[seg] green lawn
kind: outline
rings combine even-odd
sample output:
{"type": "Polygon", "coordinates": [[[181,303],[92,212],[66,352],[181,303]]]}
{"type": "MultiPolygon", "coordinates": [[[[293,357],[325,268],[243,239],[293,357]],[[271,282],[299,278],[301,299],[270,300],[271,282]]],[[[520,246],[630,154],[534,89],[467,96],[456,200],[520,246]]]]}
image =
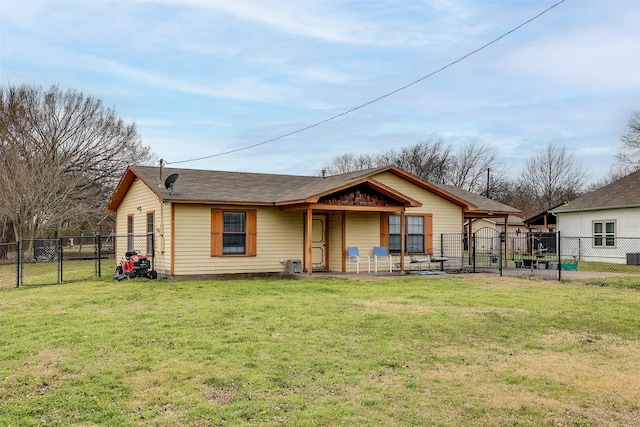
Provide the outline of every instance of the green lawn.
{"type": "MultiPolygon", "coordinates": [[[[22,269],[22,286],[39,285],[48,285],[58,283],[59,277],[59,266],[57,261],[51,262],[32,262],[24,263],[22,269]]],[[[63,282],[67,282],[91,280],[96,278],[96,260],[91,259],[87,260],[82,259],[78,260],[73,259],[71,260],[64,260],[62,274],[63,278],[63,282]]],[[[16,284],[16,264],[5,264],[0,266],[0,289],[7,288],[14,288],[16,284]]],[[[116,261],[112,260],[102,259],[102,273],[103,277],[112,277],[115,272],[116,261]]]]}
{"type": "Polygon", "coordinates": [[[640,292],[635,290],[493,276],[461,276],[413,277],[368,282],[322,279],[306,280],[170,281],[141,279],[118,282],[110,280],[80,282],[0,291],[0,426],[232,426],[255,425],[302,426],[640,426],[640,292]]]}

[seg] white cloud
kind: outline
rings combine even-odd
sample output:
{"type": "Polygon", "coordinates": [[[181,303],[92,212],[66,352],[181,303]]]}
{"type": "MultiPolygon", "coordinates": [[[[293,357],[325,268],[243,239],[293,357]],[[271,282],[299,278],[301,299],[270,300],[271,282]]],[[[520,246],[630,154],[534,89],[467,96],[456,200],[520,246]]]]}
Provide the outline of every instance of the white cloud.
{"type": "MultiPolygon", "coordinates": [[[[118,1],[42,0],[27,2],[4,0],[0,22],[2,82],[49,84],[56,82],[99,96],[108,105],[114,105],[128,117],[137,117],[143,138],[165,159],[197,157],[266,140],[327,118],[392,91],[451,62],[537,14],[557,0],[506,2],[502,0],[379,0],[354,1],[159,0],[118,1]]],[[[345,152],[382,150],[423,141],[431,135],[440,135],[449,143],[476,137],[480,143],[492,145],[514,164],[523,161],[539,145],[551,141],[579,145],[579,154],[599,163],[607,161],[605,154],[614,150],[626,123],[628,112],[638,108],[640,93],[640,2],[617,0],[586,0],[578,2],[568,1],[489,48],[420,83],[348,115],[280,141],[196,164],[205,167],[265,171],[287,167],[303,169],[345,152]],[[295,145],[304,145],[305,158],[296,153],[295,145]]]]}
{"type": "Polygon", "coordinates": [[[203,8],[225,12],[241,19],[258,23],[286,32],[301,36],[325,40],[360,44],[372,40],[373,29],[364,24],[355,25],[353,20],[347,17],[334,14],[327,16],[326,9],[318,7],[318,3],[312,2],[299,2],[229,1],[189,0],[141,0],[145,2],[154,2],[203,8]]]}
{"type": "Polygon", "coordinates": [[[320,41],[360,45],[415,47],[428,45],[435,46],[452,39],[448,30],[456,27],[457,33],[455,39],[463,35],[475,32],[476,24],[461,23],[471,15],[465,7],[456,2],[444,1],[437,2],[389,1],[370,2],[334,1],[248,1],[205,0],[137,0],[144,3],[159,3],[180,6],[186,6],[226,13],[240,20],[259,24],[277,31],[320,41]]]}
{"type": "Polygon", "coordinates": [[[579,19],[568,22],[566,26],[527,43],[505,56],[500,65],[505,71],[517,73],[524,77],[529,76],[543,84],[550,85],[556,88],[583,88],[590,91],[601,91],[622,90],[640,86],[640,29],[637,18],[640,14],[640,2],[612,2],[598,3],[588,2],[586,6],[598,10],[604,5],[608,5],[599,17],[593,17],[594,10],[579,19]]]}
{"type": "Polygon", "coordinates": [[[277,101],[282,99],[283,93],[288,91],[283,88],[263,82],[256,78],[250,77],[242,77],[232,80],[228,80],[221,84],[196,83],[155,73],[126,65],[114,60],[106,60],[98,58],[89,58],[102,70],[127,80],[133,80],[142,84],[160,87],[166,90],[177,91],[197,95],[211,97],[226,98],[247,101],[277,101]]]}

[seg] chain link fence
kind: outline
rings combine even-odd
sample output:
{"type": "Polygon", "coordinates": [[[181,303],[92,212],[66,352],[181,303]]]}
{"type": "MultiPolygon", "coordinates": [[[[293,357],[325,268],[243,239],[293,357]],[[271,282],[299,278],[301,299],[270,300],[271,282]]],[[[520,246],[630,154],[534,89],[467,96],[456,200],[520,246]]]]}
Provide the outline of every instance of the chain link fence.
{"type": "Polygon", "coordinates": [[[608,240],[591,237],[562,236],[558,233],[520,232],[506,233],[490,228],[478,230],[470,236],[464,233],[442,234],[441,239],[442,257],[448,259],[443,268],[449,272],[491,273],[520,277],[531,276],[555,280],[580,280],[592,284],[640,288],[640,238],[615,237],[608,240]]]}
{"type": "MultiPolygon", "coordinates": [[[[640,238],[629,238],[617,237],[607,240],[597,240],[592,237],[561,236],[557,233],[502,233],[494,229],[480,229],[471,235],[464,233],[440,234],[440,252],[434,256],[431,267],[451,273],[491,273],[518,277],[531,276],[555,280],[581,280],[593,284],[640,288],[640,238]]],[[[114,276],[118,262],[116,258],[116,247],[121,257],[127,251],[138,250],[149,258],[153,269],[154,244],[152,235],[77,236],[52,239],[38,239],[9,243],[0,243],[0,289],[34,285],[44,285],[114,276]]]]}
{"type": "Polygon", "coordinates": [[[48,238],[26,239],[19,242],[0,244],[0,289],[25,286],[46,285],[85,280],[102,277],[112,277],[115,273],[117,264],[116,255],[116,247],[120,249],[123,253],[127,250],[139,250],[153,260],[153,239],[151,235],[97,236],[70,236],[52,239],[48,238]]]}
{"type": "Polygon", "coordinates": [[[615,237],[605,240],[592,237],[579,237],[562,236],[559,238],[560,246],[559,250],[561,267],[560,279],[580,279],[592,284],[640,288],[640,238],[615,237]]]}
{"type": "Polygon", "coordinates": [[[0,289],[7,288],[16,287],[19,279],[19,273],[17,255],[19,252],[19,245],[16,241],[12,243],[0,243],[0,289]]]}

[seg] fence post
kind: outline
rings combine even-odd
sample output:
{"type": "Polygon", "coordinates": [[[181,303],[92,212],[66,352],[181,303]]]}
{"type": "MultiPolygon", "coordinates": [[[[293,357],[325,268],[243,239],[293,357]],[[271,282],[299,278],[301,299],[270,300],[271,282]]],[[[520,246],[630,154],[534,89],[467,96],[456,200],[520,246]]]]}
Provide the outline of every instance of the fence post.
{"type": "Polygon", "coordinates": [[[561,241],[561,237],[559,229],[556,233],[557,239],[557,243],[558,263],[558,280],[561,281],[562,279],[562,258],[561,241]]]}
{"type": "Polygon", "coordinates": [[[503,243],[506,247],[506,232],[500,232],[499,237],[499,255],[498,260],[499,275],[502,276],[503,274],[503,243]]]}
{"type": "Polygon", "coordinates": [[[155,270],[155,234],[153,233],[150,235],[151,239],[151,270],[155,270]]]}
{"type": "Polygon", "coordinates": [[[62,283],[63,279],[63,238],[59,238],[58,241],[58,283],[62,283]]]}
{"type": "Polygon", "coordinates": [[[22,265],[21,261],[22,253],[22,239],[18,239],[17,242],[16,268],[16,288],[19,288],[21,284],[21,275],[22,265]]]}
{"type": "Polygon", "coordinates": [[[97,249],[97,277],[101,277],[101,236],[97,233],[94,237],[97,241],[97,245],[95,246],[97,249]]]}
{"type": "Polygon", "coordinates": [[[471,234],[472,249],[471,254],[472,252],[472,267],[473,273],[476,273],[476,234],[475,232],[471,234]]]}

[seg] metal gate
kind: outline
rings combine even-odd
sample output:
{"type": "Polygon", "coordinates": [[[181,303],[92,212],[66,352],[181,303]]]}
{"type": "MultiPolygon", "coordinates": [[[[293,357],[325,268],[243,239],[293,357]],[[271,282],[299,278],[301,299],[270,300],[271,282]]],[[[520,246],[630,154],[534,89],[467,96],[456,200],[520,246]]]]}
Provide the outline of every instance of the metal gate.
{"type": "Polygon", "coordinates": [[[471,260],[474,272],[483,272],[521,276],[526,275],[560,279],[558,251],[557,233],[521,232],[505,233],[490,227],[485,227],[474,232],[472,236],[471,260]]]}
{"type": "Polygon", "coordinates": [[[472,233],[472,248],[471,248],[473,268],[474,272],[481,272],[502,273],[502,260],[504,237],[504,233],[490,227],[484,227],[472,233]]]}
{"type": "Polygon", "coordinates": [[[21,240],[22,250],[19,251],[20,260],[19,261],[20,270],[19,277],[19,285],[44,285],[60,283],[62,279],[61,263],[59,261],[61,258],[61,243],[60,239],[53,239],[40,238],[31,240],[21,240]]]}
{"type": "Polygon", "coordinates": [[[60,283],[66,281],[84,280],[102,276],[100,259],[105,255],[100,253],[102,241],[100,236],[71,236],[56,239],[42,238],[30,240],[24,240],[20,242],[21,248],[18,252],[20,259],[18,260],[19,272],[17,286],[32,285],[47,285],[60,283]]]}

